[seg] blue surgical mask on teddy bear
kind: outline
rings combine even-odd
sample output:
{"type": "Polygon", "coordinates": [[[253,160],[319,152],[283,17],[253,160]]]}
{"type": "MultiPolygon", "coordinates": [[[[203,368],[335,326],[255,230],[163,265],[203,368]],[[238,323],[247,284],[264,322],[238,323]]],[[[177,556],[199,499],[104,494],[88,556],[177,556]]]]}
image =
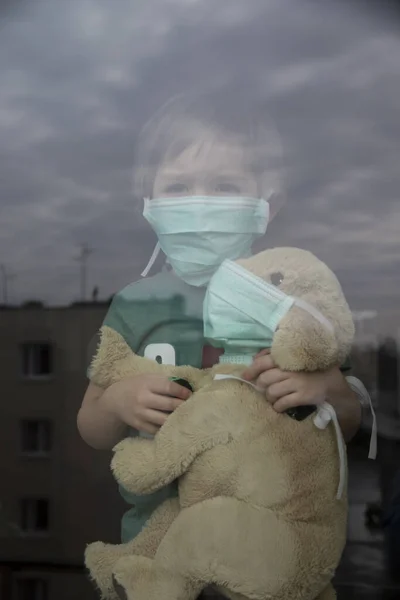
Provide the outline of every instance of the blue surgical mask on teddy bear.
{"type": "Polygon", "coordinates": [[[252,247],[255,241],[266,233],[269,217],[269,203],[262,199],[242,197],[223,197],[193,196],[189,197],[146,199],[143,214],[158,236],[158,243],[151,259],[141,276],[146,276],[157,258],[159,251],[163,251],[177,276],[190,285],[199,287],[207,285],[212,275],[225,259],[233,260],[250,256],[252,247]]]}
{"type": "Polygon", "coordinates": [[[274,335],[282,319],[288,312],[294,304],[305,310],[330,330],[333,330],[332,324],[314,307],[302,299],[287,295],[277,287],[256,276],[240,265],[230,260],[225,260],[211,279],[206,292],[203,306],[204,336],[212,344],[225,350],[219,362],[246,364],[251,364],[254,356],[262,349],[271,347],[274,335]]]}

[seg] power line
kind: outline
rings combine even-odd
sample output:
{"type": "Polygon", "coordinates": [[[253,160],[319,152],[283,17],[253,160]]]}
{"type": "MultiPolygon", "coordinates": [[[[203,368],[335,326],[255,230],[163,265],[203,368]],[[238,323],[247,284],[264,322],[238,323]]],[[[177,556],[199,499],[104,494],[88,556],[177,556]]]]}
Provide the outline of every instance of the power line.
{"type": "Polygon", "coordinates": [[[6,267],[5,264],[0,264],[0,273],[2,284],[2,288],[3,304],[6,305],[8,304],[9,294],[9,282],[15,279],[15,275],[9,272],[6,267]]]}

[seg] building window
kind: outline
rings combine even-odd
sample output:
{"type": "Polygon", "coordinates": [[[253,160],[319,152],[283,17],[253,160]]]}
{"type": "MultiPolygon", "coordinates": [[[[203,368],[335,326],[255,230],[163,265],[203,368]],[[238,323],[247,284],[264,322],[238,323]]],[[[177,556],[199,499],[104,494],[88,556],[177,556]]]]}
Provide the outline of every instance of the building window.
{"type": "Polygon", "coordinates": [[[39,534],[48,532],[49,528],[49,503],[48,499],[40,498],[24,498],[21,502],[21,528],[23,532],[28,533],[39,534]]]}
{"type": "Polygon", "coordinates": [[[52,442],[52,424],[50,420],[21,420],[21,449],[24,454],[36,454],[45,455],[50,454],[52,442]]]}
{"type": "Polygon", "coordinates": [[[17,589],[16,600],[49,600],[48,583],[45,579],[34,578],[22,578],[17,581],[17,589]]]}
{"type": "Polygon", "coordinates": [[[49,343],[43,342],[30,342],[22,344],[21,350],[22,370],[23,376],[28,378],[47,377],[53,373],[53,348],[49,343]]]}

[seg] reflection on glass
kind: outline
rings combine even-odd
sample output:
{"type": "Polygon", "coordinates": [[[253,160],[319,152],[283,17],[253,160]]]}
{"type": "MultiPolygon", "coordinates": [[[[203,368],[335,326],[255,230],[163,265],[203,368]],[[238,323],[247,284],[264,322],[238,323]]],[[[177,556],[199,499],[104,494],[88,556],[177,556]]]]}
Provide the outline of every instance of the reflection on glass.
{"type": "MultiPolygon", "coordinates": [[[[393,508],[394,476],[400,465],[399,310],[398,106],[396,89],[399,67],[395,19],[386,23],[380,3],[374,13],[342,3],[307,6],[291,0],[266,3],[168,3],[168,8],[155,0],[136,7],[134,18],[122,7],[74,0],[52,7],[49,2],[4,4],[0,9],[4,22],[0,44],[0,183],[0,317],[3,396],[0,435],[5,485],[0,494],[0,597],[51,600],[71,580],[76,598],[91,598],[81,558],[89,540],[119,540],[121,518],[132,498],[121,499],[109,474],[109,453],[91,452],[76,432],[76,415],[99,342],[99,329],[104,322],[118,332],[136,353],[153,355],[155,360],[208,368],[220,360],[222,349],[211,345],[202,328],[205,286],[223,258],[236,259],[268,247],[291,246],[310,249],[338,275],[353,314],[357,331],[350,359],[353,374],[363,380],[379,413],[379,463],[365,464],[368,428],[347,446],[351,470],[349,543],[338,578],[356,588],[342,587],[343,598],[356,597],[369,576],[373,598],[380,596],[387,578],[382,544],[381,509],[393,508]],[[139,275],[148,266],[146,278],[139,275]]],[[[123,534],[126,540],[139,525],[132,510],[123,518],[123,534]]],[[[272,286],[283,286],[286,274],[279,268],[269,277],[272,286]]]]}

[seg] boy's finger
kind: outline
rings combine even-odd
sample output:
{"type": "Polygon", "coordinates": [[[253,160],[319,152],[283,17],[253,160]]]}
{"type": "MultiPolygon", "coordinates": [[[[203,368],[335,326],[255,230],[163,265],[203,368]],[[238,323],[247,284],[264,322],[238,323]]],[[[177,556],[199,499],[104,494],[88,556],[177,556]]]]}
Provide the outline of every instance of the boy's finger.
{"type": "Polygon", "coordinates": [[[146,433],[152,435],[154,435],[159,431],[160,427],[155,425],[150,422],[146,421],[146,417],[142,417],[140,420],[136,420],[136,422],[126,423],[133,429],[140,433],[146,433]]]}
{"type": "Polygon", "coordinates": [[[150,435],[156,435],[160,428],[161,427],[159,427],[147,422],[142,424],[139,431],[143,433],[146,433],[150,435]]]}
{"type": "Polygon", "coordinates": [[[297,393],[291,393],[275,402],[273,405],[274,410],[279,413],[282,413],[291,408],[296,408],[302,404],[299,398],[297,393]]]}
{"type": "Polygon", "coordinates": [[[174,382],[167,379],[163,379],[156,382],[151,388],[151,392],[160,395],[164,396],[168,396],[179,399],[183,400],[187,400],[191,394],[190,390],[174,382]]]}
{"type": "Polygon", "coordinates": [[[252,381],[256,379],[264,372],[275,367],[274,362],[269,354],[255,359],[252,365],[246,368],[242,375],[243,378],[249,381],[252,381]]]}
{"type": "Polygon", "coordinates": [[[171,396],[153,395],[150,400],[148,408],[153,409],[159,411],[168,412],[172,412],[184,403],[184,400],[179,399],[171,396]]]}
{"type": "Polygon", "coordinates": [[[182,400],[186,400],[190,397],[192,392],[187,388],[175,382],[170,381],[172,382],[169,382],[169,388],[168,395],[172,396],[172,397],[181,399],[182,400]]]}
{"type": "MultiPolygon", "coordinates": [[[[258,378],[256,383],[258,387],[265,388],[270,388],[270,387],[280,383],[290,381],[290,377],[288,373],[281,370],[277,368],[273,368],[263,372],[258,378]]],[[[290,392],[295,391],[291,389],[290,392]]]]}
{"type": "Polygon", "coordinates": [[[149,409],[144,412],[143,417],[144,422],[147,426],[154,427],[158,428],[165,424],[166,421],[169,414],[156,410],[149,409]]]}
{"type": "Polygon", "coordinates": [[[289,379],[282,379],[277,381],[269,386],[268,385],[267,392],[268,396],[278,401],[287,397],[291,394],[293,394],[296,392],[296,388],[295,384],[292,379],[288,378],[289,379]]]}
{"type": "Polygon", "coordinates": [[[266,348],[268,349],[265,349],[256,354],[255,359],[259,358],[259,357],[267,355],[271,353],[271,349],[270,348],[266,348]]]}

